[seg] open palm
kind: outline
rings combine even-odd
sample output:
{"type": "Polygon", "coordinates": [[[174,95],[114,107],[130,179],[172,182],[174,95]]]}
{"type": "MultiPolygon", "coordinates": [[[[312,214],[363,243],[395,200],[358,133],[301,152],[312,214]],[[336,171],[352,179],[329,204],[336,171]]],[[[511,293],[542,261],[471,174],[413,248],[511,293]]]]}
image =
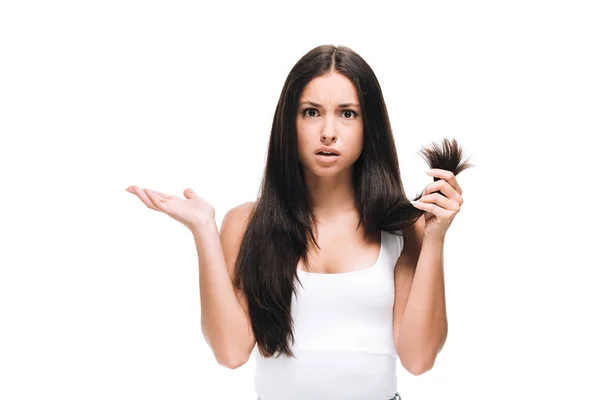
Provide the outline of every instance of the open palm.
{"type": "Polygon", "coordinates": [[[182,224],[191,230],[215,217],[215,211],[213,206],[205,200],[199,196],[190,188],[185,189],[183,193],[185,198],[182,198],[145,188],[141,189],[133,185],[124,190],[135,195],[149,208],[166,214],[182,224]]]}

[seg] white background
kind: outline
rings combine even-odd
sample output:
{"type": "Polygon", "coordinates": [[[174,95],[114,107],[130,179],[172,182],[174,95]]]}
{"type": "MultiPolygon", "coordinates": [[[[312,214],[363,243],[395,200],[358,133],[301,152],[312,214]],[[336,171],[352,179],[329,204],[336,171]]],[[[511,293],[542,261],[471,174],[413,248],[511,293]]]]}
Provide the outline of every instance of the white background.
{"type": "Polygon", "coordinates": [[[458,175],[465,203],[446,236],[445,267],[449,337],[431,372],[413,377],[398,364],[399,391],[404,400],[449,399],[599,399],[600,391],[591,381],[599,376],[598,279],[598,209],[597,138],[600,131],[600,14],[594,1],[506,1],[370,2],[217,3],[122,1],[3,1],[0,6],[0,399],[253,399],[254,359],[235,371],[218,366],[201,333],[197,255],[191,234],[183,225],[147,207],[123,189],[133,184],[181,196],[188,186],[215,206],[219,226],[226,211],[243,202],[255,200],[263,170],[273,114],[284,81],[295,61],[319,44],[348,45],[372,66],[381,84],[394,131],[406,193],[414,197],[431,181],[418,149],[444,137],[456,138],[477,166],[458,175]]]}

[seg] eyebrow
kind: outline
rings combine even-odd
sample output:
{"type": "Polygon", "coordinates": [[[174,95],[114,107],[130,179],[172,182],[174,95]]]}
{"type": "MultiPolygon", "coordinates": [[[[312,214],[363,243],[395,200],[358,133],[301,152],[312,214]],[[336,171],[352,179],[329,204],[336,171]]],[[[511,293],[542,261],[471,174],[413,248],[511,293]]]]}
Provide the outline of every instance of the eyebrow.
{"type": "MultiPolygon", "coordinates": [[[[355,103],[343,103],[338,105],[338,107],[342,108],[352,106],[359,108],[360,108],[360,105],[355,103]]],[[[308,104],[318,108],[322,108],[323,106],[317,103],[310,101],[304,101],[299,104],[308,104]]]]}

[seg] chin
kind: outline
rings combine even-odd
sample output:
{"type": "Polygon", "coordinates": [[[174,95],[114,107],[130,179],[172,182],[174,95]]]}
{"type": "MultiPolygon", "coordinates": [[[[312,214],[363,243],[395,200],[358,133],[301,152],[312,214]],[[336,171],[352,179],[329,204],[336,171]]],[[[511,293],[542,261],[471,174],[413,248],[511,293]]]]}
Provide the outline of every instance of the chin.
{"type": "Polygon", "coordinates": [[[325,169],[321,168],[316,168],[318,169],[311,169],[310,172],[312,175],[320,177],[332,177],[338,175],[341,171],[337,168],[329,168],[325,169]]]}
{"type": "Polygon", "coordinates": [[[311,165],[308,167],[304,167],[305,171],[314,176],[326,178],[327,177],[333,177],[342,174],[351,170],[351,166],[339,165],[334,165],[325,167],[318,165],[311,165]]]}

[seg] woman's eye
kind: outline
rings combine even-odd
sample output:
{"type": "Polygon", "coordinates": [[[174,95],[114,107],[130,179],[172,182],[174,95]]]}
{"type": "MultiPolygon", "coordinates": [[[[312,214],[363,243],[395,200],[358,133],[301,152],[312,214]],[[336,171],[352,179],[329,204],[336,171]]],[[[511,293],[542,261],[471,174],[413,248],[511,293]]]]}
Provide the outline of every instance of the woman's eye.
{"type": "Polygon", "coordinates": [[[357,113],[355,111],[351,110],[344,110],[343,113],[344,116],[348,116],[348,113],[350,113],[349,117],[352,118],[352,117],[357,115],[357,113]]]}
{"type": "MultiPolygon", "coordinates": [[[[312,112],[316,112],[316,109],[312,108],[307,108],[309,109],[305,109],[304,112],[303,112],[306,117],[307,113],[307,112],[314,111],[312,112]]],[[[313,116],[315,115],[308,115],[312,117],[313,116]]]]}

